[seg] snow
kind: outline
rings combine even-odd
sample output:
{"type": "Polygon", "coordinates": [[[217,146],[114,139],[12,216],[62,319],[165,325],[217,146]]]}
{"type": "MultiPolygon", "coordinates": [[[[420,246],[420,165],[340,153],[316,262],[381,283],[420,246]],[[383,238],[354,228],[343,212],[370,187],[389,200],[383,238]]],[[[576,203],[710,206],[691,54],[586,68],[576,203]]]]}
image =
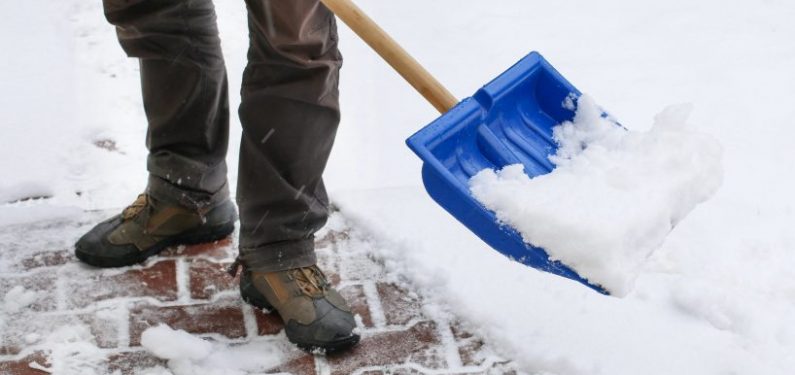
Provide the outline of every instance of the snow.
{"type": "Polygon", "coordinates": [[[51,189],[48,186],[31,182],[24,182],[6,186],[0,188],[0,202],[6,203],[19,201],[19,200],[40,198],[49,197],[53,194],[51,189]]]}
{"type": "Polygon", "coordinates": [[[28,344],[34,344],[38,342],[41,338],[41,335],[37,333],[30,333],[26,335],[25,334],[24,341],[28,344]]]}
{"type": "Polygon", "coordinates": [[[487,168],[471,178],[470,185],[473,195],[503,223],[518,230],[526,243],[545,249],[553,260],[561,260],[591,282],[603,286],[616,296],[626,296],[647,260],[677,223],[699,204],[712,197],[722,183],[721,147],[713,137],[695,132],[685,123],[692,106],[682,105],[669,107],[656,116],[651,131],[626,131],[603,113],[590,97],[586,95],[578,99],[575,119],[553,127],[554,140],[559,144],[558,152],[550,157],[557,167],[551,173],[531,178],[526,175],[521,164],[509,165],[498,171],[487,168]]]}
{"type": "MultiPolygon", "coordinates": [[[[795,361],[791,333],[795,325],[791,317],[794,310],[791,301],[739,283],[735,276],[742,264],[726,270],[720,279],[712,280],[702,272],[687,271],[663,256],[681,233],[678,228],[637,281],[636,288],[623,299],[603,296],[573,281],[537,271],[512,261],[491,249],[440,209],[418,188],[395,188],[376,191],[337,193],[337,202],[353,226],[366,229],[380,240],[370,248],[393,270],[408,276],[423,295],[434,296],[454,313],[479,327],[478,333],[504,350],[503,354],[518,361],[524,370],[563,374],[652,374],[695,373],[700,374],[741,373],[786,374],[795,361]]],[[[698,249],[687,247],[681,261],[685,267],[699,257],[698,249]]],[[[788,258],[782,253],[756,264],[769,266],[788,258]]],[[[781,274],[777,277],[783,284],[792,285],[793,277],[781,274]]]]}
{"type": "Polygon", "coordinates": [[[0,43],[5,47],[4,58],[0,60],[0,112],[4,114],[0,122],[1,136],[0,169],[6,177],[0,179],[0,224],[12,223],[17,216],[23,222],[34,220],[18,210],[8,210],[17,207],[29,207],[31,203],[48,206],[55,211],[67,208],[94,209],[124,205],[136,197],[128,192],[143,190],[145,183],[145,168],[127,168],[136,160],[142,167],[145,159],[143,115],[138,92],[119,88],[138,84],[137,62],[126,59],[101,11],[101,4],[72,1],[32,0],[18,3],[0,2],[0,13],[10,16],[0,26],[0,43]],[[37,202],[3,203],[48,196],[37,202]]]}
{"type": "Polygon", "coordinates": [[[164,324],[146,329],[142,334],[141,343],[143,347],[157,357],[168,360],[169,372],[159,369],[149,369],[156,374],[190,375],[194,374],[223,375],[247,374],[268,370],[277,366],[286,358],[286,348],[278,343],[266,340],[252,341],[244,344],[228,346],[224,344],[212,343],[190,334],[182,330],[174,330],[164,324]]]}
{"type": "Polygon", "coordinates": [[[212,348],[210,343],[199,338],[193,336],[184,331],[180,330],[176,331],[165,325],[159,325],[145,330],[141,337],[141,345],[153,354],[162,359],[175,360],[199,360],[207,356],[211,352],[212,348]]]}
{"type": "MultiPolygon", "coordinates": [[[[48,204],[43,202],[20,202],[15,204],[5,205],[0,205],[0,225],[6,225],[32,223],[44,220],[51,220],[67,218],[73,218],[83,214],[83,210],[78,207],[72,206],[65,206],[48,204]]],[[[5,268],[0,265],[0,269],[5,268]]]]}
{"type": "MultiPolygon", "coordinates": [[[[48,373],[62,375],[103,375],[107,362],[107,353],[98,347],[94,336],[90,329],[85,325],[78,323],[47,326],[48,330],[42,330],[42,321],[36,319],[23,327],[30,331],[21,336],[21,341],[43,352],[47,357],[47,363],[32,362],[29,367],[41,370],[48,373]]],[[[26,289],[22,286],[18,285],[7,291],[0,304],[0,341],[14,348],[14,340],[10,340],[6,337],[5,326],[9,321],[13,331],[19,331],[20,323],[31,319],[30,310],[31,306],[41,298],[41,292],[26,289]]],[[[45,318],[54,323],[57,319],[45,318]]]]}
{"type": "Polygon", "coordinates": [[[39,369],[51,374],[68,375],[103,375],[107,357],[106,353],[96,346],[93,335],[88,327],[81,325],[60,327],[46,337],[42,346],[47,352],[49,366],[45,366],[36,362],[32,363],[29,367],[39,369]]]}
{"type": "Polygon", "coordinates": [[[136,375],[173,375],[173,373],[167,369],[159,366],[153,368],[147,369],[141,371],[136,375]]]}
{"type": "MultiPolygon", "coordinates": [[[[792,92],[795,82],[794,4],[784,0],[757,2],[707,0],[530,2],[522,0],[479,2],[406,0],[399,2],[359,0],[359,4],[460,98],[469,95],[532,50],[538,50],[577,87],[588,92],[632,131],[649,130],[648,118],[668,103],[694,103],[691,121],[723,145],[724,184],[718,192],[679,223],[638,274],[634,289],[622,299],[603,297],[574,282],[526,268],[495,253],[432,202],[421,189],[420,163],[402,141],[439,115],[343,25],[339,33],[346,60],[341,82],[343,119],[325,178],[333,200],[354,224],[369,231],[376,244],[370,250],[393,270],[406,274],[421,295],[447,303],[452,313],[470,322],[507,357],[516,359],[527,373],[568,374],[790,374],[795,366],[795,236],[791,227],[795,219],[795,164],[792,92]]],[[[20,2],[0,2],[0,43],[5,51],[0,63],[0,172],[0,225],[37,221],[82,210],[120,208],[132,201],[145,185],[145,130],[136,62],[125,58],[103,16],[100,2],[28,0],[20,2]],[[6,203],[39,196],[51,198],[6,203]]],[[[238,92],[247,43],[244,2],[216,1],[232,93],[238,92]]],[[[240,125],[233,118],[228,163],[234,192],[240,125]]],[[[244,359],[268,352],[270,343],[258,343],[244,359]]],[[[74,342],[91,353],[91,337],[78,335],[74,342]]],[[[75,228],[63,236],[63,249],[80,235],[75,228]]],[[[239,98],[232,94],[229,107],[236,108],[239,98]]],[[[224,353],[220,344],[213,343],[213,353],[224,353]]]]}
{"type": "Polygon", "coordinates": [[[20,312],[24,308],[36,301],[38,294],[36,291],[31,291],[27,290],[22,286],[16,286],[7,292],[3,300],[2,311],[8,314],[12,314],[20,312]]]}

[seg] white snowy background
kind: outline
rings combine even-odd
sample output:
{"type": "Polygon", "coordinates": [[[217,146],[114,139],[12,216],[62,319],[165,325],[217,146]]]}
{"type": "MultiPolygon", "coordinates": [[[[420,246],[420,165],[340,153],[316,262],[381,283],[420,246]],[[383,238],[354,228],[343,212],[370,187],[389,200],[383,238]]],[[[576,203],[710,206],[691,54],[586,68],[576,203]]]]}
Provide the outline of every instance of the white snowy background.
{"type": "MultiPolygon", "coordinates": [[[[341,26],[342,51],[346,58],[342,81],[343,122],[325,179],[333,198],[349,221],[369,232],[378,245],[372,249],[388,266],[407,275],[427,297],[447,304],[455,313],[479,327],[483,335],[531,374],[791,374],[795,365],[795,157],[793,148],[795,109],[795,3],[787,0],[552,1],[358,0],[361,5],[460,98],[466,97],[533,49],[542,53],[560,72],[633,130],[647,130],[654,115],[668,104],[690,102],[696,108],[690,121],[723,144],[725,176],[720,192],[679,224],[639,277],[635,290],[623,299],[601,296],[575,283],[512,263],[487,247],[436,206],[421,190],[420,163],[404,145],[404,139],[438,115],[346,27],[341,26]]],[[[79,215],[84,210],[120,208],[131,202],[145,185],[145,121],[141,105],[136,62],[125,57],[103,17],[100,0],[0,0],[0,225],[79,215]]],[[[238,93],[247,42],[243,0],[217,0],[216,5],[231,82],[230,93],[238,93]]],[[[240,126],[235,117],[229,155],[230,181],[235,182],[240,126]]]]}

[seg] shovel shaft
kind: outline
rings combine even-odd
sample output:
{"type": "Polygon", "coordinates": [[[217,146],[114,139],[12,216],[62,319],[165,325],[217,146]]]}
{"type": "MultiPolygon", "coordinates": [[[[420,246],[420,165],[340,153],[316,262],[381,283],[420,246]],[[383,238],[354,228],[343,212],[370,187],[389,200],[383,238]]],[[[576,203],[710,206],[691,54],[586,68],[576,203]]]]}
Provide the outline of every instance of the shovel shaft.
{"type": "Polygon", "coordinates": [[[458,100],[421,65],[381,28],[350,0],[321,0],[323,4],[335,14],[372,48],[441,113],[445,113],[457,104],[458,100]]]}

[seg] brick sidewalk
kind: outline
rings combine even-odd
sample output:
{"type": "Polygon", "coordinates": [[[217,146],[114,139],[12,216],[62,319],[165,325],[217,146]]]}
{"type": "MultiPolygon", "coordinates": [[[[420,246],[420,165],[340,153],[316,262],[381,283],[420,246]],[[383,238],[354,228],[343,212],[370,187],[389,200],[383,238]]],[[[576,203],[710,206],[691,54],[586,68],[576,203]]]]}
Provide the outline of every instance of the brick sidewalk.
{"type": "Polygon", "coordinates": [[[391,273],[369,255],[367,249],[374,245],[354,230],[344,227],[320,233],[317,246],[320,263],[333,283],[350,302],[359,322],[362,341],[352,352],[333,356],[312,356],[286,345],[282,320],[276,314],[265,314],[240,302],[236,281],[224,272],[235,254],[235,243],[230,239],[211,244],[170,249],[143,265],[119,270],[95,270],[78,264],[68,245],[80,232],[89,228],[94,222],[61,221],[20,227],[0,227],[0,254],[6,254],[6,263],[13,261],[18,272],[0,273],[0,298],[17,285],[39,292],[37,301],[19,313],[8,316],[0,343],[0,374],[47,374],[30,367],[49,368],[48,355],[39,344],[41,337],[61,326],[82,325],[89,327],[95,343],[106,355],[106,373],[135,374],[145,369],[168,364],[139,347],[141,334],[146,328],[162,323],[212,340],[234,344],[267,339],[288,349],[287,361],[264,373],[324,374],[516,374],[511,363],[501,359],[481,340],[445,314],[436,306],[425,306],[422,298],[408,290],[400,276],[391,273]],[[20,243],[27,238],[36,238],[43,248],[30,249],[20,243]]]}

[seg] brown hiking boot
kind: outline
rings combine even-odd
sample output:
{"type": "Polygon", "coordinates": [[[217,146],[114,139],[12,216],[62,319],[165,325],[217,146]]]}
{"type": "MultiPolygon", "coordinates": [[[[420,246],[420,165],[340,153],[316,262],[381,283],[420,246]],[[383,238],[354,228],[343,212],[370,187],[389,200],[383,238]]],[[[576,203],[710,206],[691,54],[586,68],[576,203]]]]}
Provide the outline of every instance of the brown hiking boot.
{"type": "Polygon", "coordinates": [[[99,224],[77,241],[75,251],[77,258],[90,265],[98,267],[120,267],[140,263],[170,246],[208,242],[222,239],[233,232],[236,219],[236,211],[233,203],[229,199],[205,210],[192,210],[174,204],[157,201],[143,193],[120,214],[99,224]]]}
{"type": "Polygon", "coordinates": [[[240,281],[241,296],[247,302],[259,308],[267,310],[277,309],[285,324],[285,331],[289,340],[305,351],[320,351],[331,353],[347,349],[359,342],[360,336],[352,332],[356,327],[356,323],[349,307],[345,300],[328,282],[325,276],[317,266],[306,267],[267,273],[250,272],[244,268],[240,281]]]}

